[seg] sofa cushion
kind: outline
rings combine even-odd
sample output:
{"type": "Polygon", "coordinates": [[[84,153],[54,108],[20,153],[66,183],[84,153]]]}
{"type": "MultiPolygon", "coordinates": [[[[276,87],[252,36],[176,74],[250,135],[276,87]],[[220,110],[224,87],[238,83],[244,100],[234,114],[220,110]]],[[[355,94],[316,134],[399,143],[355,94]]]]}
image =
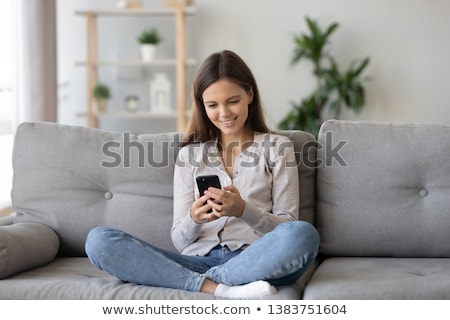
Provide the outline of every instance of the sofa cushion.
{"type": "MultiPolygon", "coordinates": [[[[26,299],[41,300],[59,300],[63,299],[78,300],[92,300],[103,299],[112,300],[190,300],[223,299],[210,294],[134,284],[124,282],[98,269],[85,257],[59,257],[50,263],[42,267],[17,274],[1,281],[0,292],[0,299],[7,299],[22,300],[26,299]]],[[[300,295],[298,289],[294,285],[290,286],[279,287],[277,293],[263,298],[276,300],[299,299],[300,295]]]]}
{"type": "Polygon", "coordinates": [[[315,223],[316,195],[316,169],[317,143],[315,137],[309,133],[297,130],[284,130],[277,133],[287,136],[293,143],[296,159],[298,165],[299,183],[299,219],[302,220],[307,221],[313,224],[315,223]]]}
{"type": "MultiPolygon", "coordinates": [[[[85,256],[84,246],[87,233],[94,227],[102,225],[121,229],[161,248],[175,250],[170,237],[173,213],[173,170],[181,136],[177,133],[145,134],[137,135],[50,123],[35,122],[21,124],[16,132],[13,156],[13,167],[14,171],[12,195],[12,202],[16,213],[15,222],[36,222],[48,225],[56,231],[61,241],[60,254],[67,256],[85,256]]],[[[313,222],[315,203],[315,140],[312,135],[299,131],[280,132],[293,140],[297,158],[300,181],[300,219],[313,222]]]]}
{"type": "Polygon", "coordinates": [[[324,123],[319,134],[318,166],[317,177],[317,226],[322,239],[320,250],[322,254],[334,256],[382,256],[405,257],[450,257],[450,126],[443,125],[387,123],[356,121],[341,121],[331,120],[324,123]]]}
{"type": "Polygon", "coordinates": [[[43,265],[53,260],[58,252],[59,245],[59,241],[58,237],[52,229],[45,225],[33,223],[16,223],[18,224],[0,226],[0,279],[2,279],[25,270],[43,265]]]}
{"type": "Polygon", "coordinates": [[[84,245],[87,234],[93,227],[103,225],[122,229],[163,248],[174,250],[170,237],[170,229],[172,221],[172,186],[174,158],[177,151],[179,135],[175,133],[136,135],[113,132],[106,132],[96,129],[37,122],[21,124],[16,133],[13,154],[13,179],[12,202],[16,212],[15,222],[37,222],[45,224],[53,228],[62,240],[60,254],[70,256],[85,256],[84,245]],[[165,152],[155,152],[161,149],[165,152]]]}
{"type": "Polygon", "coordinates": [[[304,292],[303,299],[336,300],[352,300],[356,299],[371,300],[450,300],[450,259],[444,258],[381,258],[347,257],[336,257],[325,260],[314,273],[304,292]]]}

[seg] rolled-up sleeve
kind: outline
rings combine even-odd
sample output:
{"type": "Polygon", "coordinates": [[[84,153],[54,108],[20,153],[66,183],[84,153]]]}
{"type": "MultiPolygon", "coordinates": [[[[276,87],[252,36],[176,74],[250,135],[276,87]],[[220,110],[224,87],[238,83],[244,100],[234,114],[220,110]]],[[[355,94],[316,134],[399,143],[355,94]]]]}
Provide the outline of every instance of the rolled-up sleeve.
{"type": "MultiPolygon", "coordinates": [[[[247,201],[242,219],[252,227],[256,233],[262,235],[272,230],[279,224],[288,221],[298,220],[299,196],[299,186],[297,166],[292,142],[286,136],[274,136],[273,146],[267,149],[267,145],[262,148],[261,156],[265,158],[266,174],[257,178],[262,182],[271,186],[272,190],[271,195],[271,210],[267,210],[267,206],[263,207],[257,205],[257,203],[267,203],[267,199],[261,198],[254,204],[247,201]]],[[[259,195],[264,196],[261,192],[259,195]]]]}

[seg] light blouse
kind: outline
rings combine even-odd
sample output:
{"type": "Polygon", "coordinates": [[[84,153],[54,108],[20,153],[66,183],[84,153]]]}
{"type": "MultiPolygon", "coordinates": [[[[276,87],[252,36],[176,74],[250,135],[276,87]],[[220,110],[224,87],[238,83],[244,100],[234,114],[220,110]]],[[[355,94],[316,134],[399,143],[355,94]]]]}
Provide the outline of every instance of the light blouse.
{"type": "Polygon", "coordinates": [[[232,178],[226,171],[218,147],[218,141],[213,141],[188,145],[180,149],[174,171],[174,217],[171,232],[172,241],[177,249],[182,253],[188,255],[206,255],[210,250],[218,245],[227,246],[232,250],[244,248],[275,228],[280,223],[298,219],[299,197],[299,186],[297,166],[292,141],[287,137],[272,133],[255,133],[253,143],[235,159],[232,178]],[[207,223],[199,224],[193,221],[190,215],[190,210],[196,194],[198,194],[195,177],[201,175],[213,175],[218,175],[222,186],[233,185],[238,189],[242,198],[245,202],[244,214],[240,218],[232,217],[223,217],[207,223]]]}

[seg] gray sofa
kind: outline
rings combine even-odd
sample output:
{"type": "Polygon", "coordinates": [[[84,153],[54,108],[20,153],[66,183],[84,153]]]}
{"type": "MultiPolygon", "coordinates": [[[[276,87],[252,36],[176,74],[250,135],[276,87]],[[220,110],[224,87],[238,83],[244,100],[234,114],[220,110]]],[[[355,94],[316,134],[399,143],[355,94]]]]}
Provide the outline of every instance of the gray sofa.
{"type": "MultiPolygon", "coordinates": [[[[311,134],[299,131],[281,132],[291,138],[296,150],[300,183],[300,218],[315,224],[321,235],[320,258],[295,285],[278,288],[278,293],[266,299],[449,299],[450,293],[450,138],[450,126],[337,121],[331,120],[323,124],[317,142],[311,134]]],[[[176,133],[134,135],[47,123],[23,123],[16,133],[13,157],[14,174],[12,200],[16,215],[0,219],[0,299],[214,299],[212,295],[124,283],[92,266],[85,255],[84,244],[87,233],[94,226],[105,225],[122,229],[164,248],[174,250],[169,234],[172,217],[172,174],[180,136],[176,133]]]]}

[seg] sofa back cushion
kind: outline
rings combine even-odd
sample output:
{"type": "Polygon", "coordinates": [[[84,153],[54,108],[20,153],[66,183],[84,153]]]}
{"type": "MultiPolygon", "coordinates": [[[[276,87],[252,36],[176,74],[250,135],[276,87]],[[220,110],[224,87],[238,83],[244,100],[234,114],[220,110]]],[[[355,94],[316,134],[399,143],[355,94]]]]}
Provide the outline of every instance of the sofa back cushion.
{"type": "MultiPolygon", "coordinates": [[[[60,237],[60,254],[67,256],[85,256],[84,245],[87,234],[94,226],[107,226],[121,229],[161,248],[175,250],[170,237],[173,213],[173,170],[181,136],[177,133],[145,134],[137,135],[127,133],[109,132],[96,129],[39,122],[21,124],[16,132],[13,159],[14,176],[13,181],[12,199],[16,214],[15,222],[37,222],[50,226],[60,237]]],[[[314,183],[315,179],[315,169],[306,162],[312,157],[301,153],[302,149],[309,150],[315,158],[314,148],[303,148],[315,142],[314,138],[308,134],[298,131],[284,132],[294,141],[300,161],[299,172],[301,179],[301,217],[305,220],[312,221],[315,203],[314,183]]]]}
{"type": "Polygon", "coordinates": [[[93,227],[102,225],[119,228],[167,249],[173,249],[169,232],[172,220],[172,182],[174,158],[180,135],[174,133],[137,135],[101,131],[96,129],[61,125],[50,123],[23,123],[16,132],[13,156],[13,184],[12,199],[16,214],[16,222],[38,222],[51,226],[61,239],[60,254],[70,256],[85,256],[84,245],[87,234],[93,227]],[[155,152],[161,149],[165,152],[155,152]]]}
{"type": "Polygon", "coordinates": [[[384,256],[407,257],[450,257],[450,126],[426,124],[412,124],[341,121],[330,120],[324,123],[319,134],[318,142],[317,201],[317,226],[321,234],[321,252],[326,255],[339,256],[384,256]]]}

